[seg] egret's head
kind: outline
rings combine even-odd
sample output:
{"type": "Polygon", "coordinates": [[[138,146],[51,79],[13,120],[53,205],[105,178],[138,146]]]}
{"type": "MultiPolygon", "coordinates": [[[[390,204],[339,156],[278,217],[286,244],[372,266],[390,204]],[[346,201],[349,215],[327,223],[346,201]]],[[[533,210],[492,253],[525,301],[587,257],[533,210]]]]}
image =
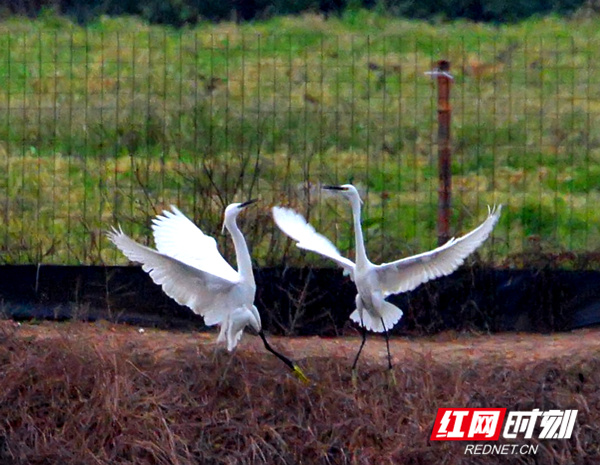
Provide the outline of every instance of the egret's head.
{"type": "Polygon", "coordinates": [[[358,200],[362,205],[362,201],[360,195],[357,189],[351,184],[345,184],[337,186],[331,185],[326,185],[321,188],[331,192],[333,194],[338,194],[351,201],[354,199],[358,199],[358,200]]]}
{"type": "Polygon", "coordinates": [[[236,219],[238,214],[248,206],[254,204],[259,199],[254,199],[241,203],[233,203],[227,206],[224,213],[224,220],[222,230],[223,234],[227,224],[232,221],[236,219]]]}

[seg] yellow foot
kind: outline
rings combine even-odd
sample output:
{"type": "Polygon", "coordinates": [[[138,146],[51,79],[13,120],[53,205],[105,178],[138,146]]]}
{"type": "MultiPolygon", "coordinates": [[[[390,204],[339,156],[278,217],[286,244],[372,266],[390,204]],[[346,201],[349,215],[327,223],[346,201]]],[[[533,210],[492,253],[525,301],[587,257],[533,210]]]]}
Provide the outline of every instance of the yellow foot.
{"type": "Polygon", "coordinates": [[[352,384],[354,388],[357,388],[358,386],[358,373],[356,369],[352,369],[352,384]]]}
{"type": "Polygon", "coordinates": [[[387,370],[388,384],[395,387],[397,384],[394,370],[390,368],[390,369],[387,370]]]}
{"type": "Polygon", "coordinates": [[[293,375],[305,384],[308,385],[310,384],[310,380],[298,366],[294,364],[293,375]]]}

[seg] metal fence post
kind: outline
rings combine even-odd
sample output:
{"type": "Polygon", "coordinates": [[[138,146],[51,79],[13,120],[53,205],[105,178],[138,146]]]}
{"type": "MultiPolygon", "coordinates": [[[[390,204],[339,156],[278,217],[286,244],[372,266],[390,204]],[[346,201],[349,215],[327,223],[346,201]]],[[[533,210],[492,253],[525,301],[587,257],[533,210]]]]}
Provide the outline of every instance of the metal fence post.
{"type": "Polygon", "coordinates": [[[438,201],[438,245],[442,245],[450,239],[450,215],[451,193],[452,188],[451,181],[451,158],[450,135],[451,112],[450,97],[450,89],[453,79],[449,72],[450,68],[450,62],[445,60],[440,60],[435,75],[437,77],[438,91],[438,159],[439,180],[438,201]]]}

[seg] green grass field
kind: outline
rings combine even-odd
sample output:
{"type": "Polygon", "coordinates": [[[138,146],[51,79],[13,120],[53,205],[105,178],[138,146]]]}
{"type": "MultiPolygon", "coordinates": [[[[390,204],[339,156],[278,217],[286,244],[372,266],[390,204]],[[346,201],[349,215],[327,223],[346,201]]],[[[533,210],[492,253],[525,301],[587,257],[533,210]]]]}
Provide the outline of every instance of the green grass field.
{"type": "MultiPolygon", "coordinates": [[[[594,131],[600,122],[600,71],[598,48],[600,20],[544,18],[507,26],[489,26],[461,22],[436,24],[387,18],[362,10],[328,22],[314,14],[250,24],[204,24],[182,30],[146,25],[132,18],[104,19],[83,28],[51,15],[37,20],[11,19],[0,27],[0,109],[0,212],[0,261],[7,263],[125,263],[101,233],[117,221],[137,238],[147,235],[150,217],[169,204],[177,204],[211,234],[219,232],[221,211],[228,202],[259,196],[262,201],[244,223],[257,264],[323,262],[311,256],[302,257],[275,231],[269,218],[269,206],[280,203],[296,206],[345,251],[353,249],[347,206],[321,198],[318,183],[354,182],[364,191],[367,244],[372,260],[389,260],[433,246],[436,242],[437,172],[436,87],[424,74],[440,58],[451,60],[455,83],[453,87],[453,230],[460,235],[484,220],[488,204],[503,203],[506,209],[492,241],[483,251],[483,258],[499,264],[524,265],[515,255],[544,252],[563,258],[563,252],[594,252],[600,244],[599,224],[600,138],[594,131]]],[[[228,255],[232,250],[227,237],[218,236],[228,255]]],[[[588,262],[577,260],[567,266],[589,266],[588,262]]]]}

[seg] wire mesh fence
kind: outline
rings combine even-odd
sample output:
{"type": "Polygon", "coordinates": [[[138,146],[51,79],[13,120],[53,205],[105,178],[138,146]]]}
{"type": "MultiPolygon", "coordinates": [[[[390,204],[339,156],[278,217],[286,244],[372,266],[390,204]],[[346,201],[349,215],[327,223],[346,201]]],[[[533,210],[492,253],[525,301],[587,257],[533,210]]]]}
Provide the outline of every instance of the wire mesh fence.
{"type": "Polygon", "coordinates": [[[300,255],[275,228],[269,216],[272,204],[292,205],[348,254],[354,246],[348,205],[324,197],[318,185],[351,182],[358,186],[365,200],[363,225],[371,259],[387,261],[435,246],[438,190],[436,82],[425,75],[439,58],[448,59],[454,78],[452,89],[452,233],[461,235],[485,219],[488,204],[505,204],[504,215],[481,256],[497,264],[526,265],[536,253],[581,259],[576,266],[584,266],[599,248],[600,138],[594,131],[600,121],[600,69],[597,44],[569,37],[481,40],[453,35],[442,41],[404,39],[401,35],[249,34],[214,34],[172,30],[116,32],[90,28],[61,32],[26,31],[0,33],[0,212],[0,260],[4,263],[112,264],[125,262],[102,233],[117,222],[136,239],[151,244],[149,225],[152,217],[173,203],[195,220],[206,233],[216,236],[227,256],[233,251],[228,238],[220,233],[221,214],[227,203],[257,197],[262,201],[240,219],[258,266],[306,262],[326,264],[316,257],[300,255]]]}

